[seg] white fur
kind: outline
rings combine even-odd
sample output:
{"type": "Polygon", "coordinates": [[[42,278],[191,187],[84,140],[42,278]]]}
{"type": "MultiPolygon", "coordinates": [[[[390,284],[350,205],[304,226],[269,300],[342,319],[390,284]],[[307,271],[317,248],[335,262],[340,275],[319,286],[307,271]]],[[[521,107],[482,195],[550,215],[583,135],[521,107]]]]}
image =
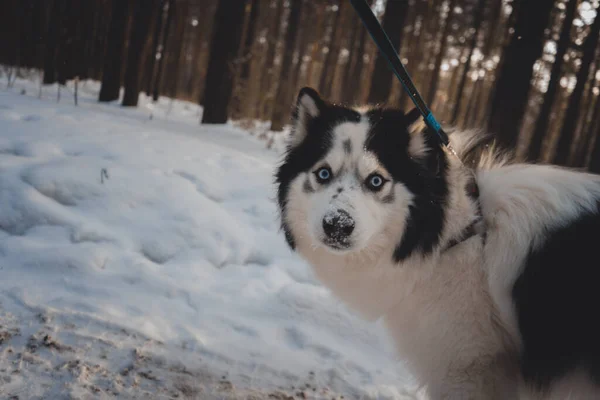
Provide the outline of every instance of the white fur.
{"type": "MultiPolygon", "coordinates": [[[[331,201],[333,188],[306,194],[301,189],[306,176],[302,174],[291,183],[284,218],[295,240],[296,249],[313,267],[318,277],[333,293],[366,318],[373,320],[383,318],[397,346],[399,355],[406,361],[417,379],[426,387],[431,399],[541,399],[540,395],[527,390],[518,378],[516,357],[520,344],[510,292],[531,243],[541,243],[544,228],[568,222],[585,210],[592,210],[600,196],[600,177],[549,166],[516,164],[481,170],[477,174],[481,207],[487,231],[486,244],[478,235],[444,252],[439,250],[426,257],[417,254],[394,266],[392,255],[404,229],[412,194],[400,183],[388,188],[394,191],[395,199],[392,204],[382,204],[357,189],[356,168],[362,178],[373,169],[385,172],[373,156],[362,150],[366,132],[364,124],[348,123],[337,127],[335,147],[324,160],[335,171],[347,170],[340,184],[347,190],[347,196],[331,201]],[[332,251],[319,240],[319,227],[323,214],[331,207],[341,207],[349,211],[356,220],[356,246],[345,252],[332,251]],[[340,143],[349,138],[353,140],[353,154],[345,155],[340,143]]],[[[450,158],[449,186],[450,194],[446,213],[447,217],[440,248],[476,218],[476,208],[464,191],[469,174],[456,159],[450,158]]],[[[558,383],[546,399],[588,399],[600,397],[585,389],[584,379],[576,374],[558,383]],[[580,390],[578,397],[568,397],[574,387],[580,390]]],[[[416,156],[426,151],[423,141],[416,138],[409,151],[416,156]]],[[[482,162],[491,165],[492,156],[482,162]]]]}

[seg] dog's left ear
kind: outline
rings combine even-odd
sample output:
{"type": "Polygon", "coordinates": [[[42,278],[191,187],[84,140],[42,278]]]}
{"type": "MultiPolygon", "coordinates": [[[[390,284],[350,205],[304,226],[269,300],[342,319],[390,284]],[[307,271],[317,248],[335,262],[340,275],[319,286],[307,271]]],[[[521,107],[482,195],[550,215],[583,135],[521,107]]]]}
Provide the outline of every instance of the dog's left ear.
{"type": "Polygon", "coordinates": [[[297,98],[296,107],[293,117],[293,125],[291,141],[290,145],[293,147],[301,143],[307,135],[310,128],[310,123],[314,118],[318,117],[326,106],[326,102],[321,98],[317,91],[309,87],[305,87],[300,90],[297,98]]]}
{"type": "Polygon", "coordinates": [[[408,149],[410,156],[416,159],[424,160],[430,149],[429,149],[426,138],[423,132],[423,127],[420,111],[416,108],[414,108],[404,115],[404,122],[409,135],[409,145],[408,149]]]}
{"type": "Polygon", "coordinates": [[[410,127],[418,121],[421,115],[420,111],[415,107],[416,108],[411,109],[405,116],[407,126],[410,131],[410,127]]]}

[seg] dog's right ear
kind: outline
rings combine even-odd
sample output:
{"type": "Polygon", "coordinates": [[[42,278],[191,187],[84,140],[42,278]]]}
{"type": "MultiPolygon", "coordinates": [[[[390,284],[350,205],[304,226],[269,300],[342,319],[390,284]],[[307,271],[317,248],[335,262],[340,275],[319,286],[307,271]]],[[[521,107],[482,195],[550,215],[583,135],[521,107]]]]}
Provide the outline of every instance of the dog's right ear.
{"type": "Polygon", "coordinates": [[[290,145],[293,147],[299,145],[304,139],[308,133],[309,126],[311,120],[319,116],[326,105],[325,101],[320,96],[317,91],[309,87],[304,87],[299,92],[297,99],[295,112],[294,113],[292,135],[290,145]]]}

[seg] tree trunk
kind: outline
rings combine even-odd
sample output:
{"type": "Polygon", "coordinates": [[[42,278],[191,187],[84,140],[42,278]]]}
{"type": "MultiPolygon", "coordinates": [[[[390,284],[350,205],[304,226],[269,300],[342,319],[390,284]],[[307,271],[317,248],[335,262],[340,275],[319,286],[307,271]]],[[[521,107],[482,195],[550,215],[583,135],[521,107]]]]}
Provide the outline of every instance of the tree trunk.
{"type": "Polygon", "coordinates": [[[433,73],[427,96],[427,103],[432,106],[437,92],[439,80],[441,66],[444,56],[445,56],[449,38],[452,27],[452,22],[456,0],[449,0],[449,7],[448,14],[446,18],[440,42],[439,50],[436,56],[433,73]]]}
{"type": "MultiPolygon", "coordinates": [[[[408,0],[388,0],[384,12],[382,26],[387,33],[393,46],[399,55],[401,50],[404,23],[408,12],[408,0]]],[[[392,85],[393,74],[385,57],[378,52],[375,58],[375,65],[372,74],[370,87],[367,101],[372,104],[381,103],[386,103],[389,97],[392,85]]]]}
{"type": "Polygon", "coordinates": [[[190,24],[185,23],[189,13],[189,2],[180,2],[173,17],[175,18],[174,33],[170,43],[168,46],[170,49],[168,57],[168,62],[167,75],[169,78],[164,88],[165,93],[172,98],[176,98],[178,93],[179,85],[180,70],[182,69],[183,61],[184,47],[186,30],[190,24]]]}
{"type": "Polygon", "coordinates": [[[268,112],[271,96],[275,96],[271,92],[272,83],[275,72],[275,59],[277,51],[277,45],[283,29],[282,19],[284,14],[284,0],[277,0],[277,9],[266,34],[268,45],[267,53],[265,57],[265,70],[261,77],[260,88],[260,93],[262,93],[263,99],[259,107],[257,118],[265,118],[270,117],[268,112]]]}
{"type": "Polygon", "coordinates": [[[65,4],[64,0],[55,0],[53,5],[46,36],[46,41],[44,61],[44,75],[43,84],[52,84],[56,82],[58,78],[57,63],[57,58],[59,53],[60,39],[61,38],[60,29],[63,25],[63,17],[65,10],[65,4]]]}
{"type": "Polygon", "coordinates": [[[290,85],[288,84],[291,66],[293,59],[294,47],[299,29],[298,28],[302,7],[302,0],[291,0],[291,7],[287,30],[285,35],[284,54],[282,64],[280,71],[279,82],[282,82],[278,86],[275,98],[273,112],[271,120],[271,131],[279,131],[283,130],[284,123],[289,111],[291,103],[290,85]]]}
{"type": "Polygon", "coordinates": [[[153,88],[152,93],[153,101],[155,102],[158,100],[160,92],[164,66],[166,61],[165,60],[167,56],[167,43],[169,35],[171,24],[173,18],[175,13],[176,1],[174,0],[167,0],[167,14],[165,27],[162,38],[160,57],[158,61],[158,69],[153,81],[153,88]]]}
{"type": "Polygon", "coordinates": [[[154,79],[155,66],[157,57],[160,38],[164,16],[164,12],[165,0],[160,0],[158,6],[156,15],[154,16],[155,20],[154,25],[152,42],[150,52],[146,66],[144,75],[145,81],[144,85],[146,93],[149,97],[152,93],[152,86],[154,79]]]}
{"type": "Polygon", "coordinates": [[[111,19],[106,48],[103,71],[102,82],[99,98],[99,102],[110,102],[118,99],[121,83],[121,78],[123,66],[123,59],[127,27],[128,23],[129,7],[130,0],[112,0],[112,6],[111,19]]]}
{"type": "Polygon", "coordinates": [[[483,13],[485,8],[486,0],[479,0],[478,2],[477,9],[474,15],[474,30],[470,45],[468,54],[458,87],[455,98],[456,99],[454,108],[451,119],[451,124],[456,124],[456,122],[460,113],[460,106],[462,102],[463,95],[469,72],[470,72],[471,63],[475,48],[477,47],[477,43],[479,32],[483,18],[483,13]]]}
{"type": "Polygon", "coordinates": [[[253,55],[253,51],[256,31],[257,29],[256,25],[259,13],[260,1],[258,0],[251,0],[250,5],[251,8],[249,18],[245,40],[242,52],[243,60],[240,73],[240,78],[245,81],[249,78],[250,72],[250,66],[253,55]]]}
{"type": "Polygon", "coordinates": [[[543,141],[547,134],[550,116],[559,85],[564,61],[564,57],[569,47],[573,20],[576,12],[578,0],[569,0],[566,7],[564,20],[557,46],[554,62],[552,65],[549,83],[544,99],[535,124],[535,129],[528,150],[528,158],[532,161],[536,161],[540,159],[543,141]]]}
{"type": "Polygon", "coordinates": [[[334,83],[331,81],[332,73],[335,69],[337,64],[337,51],[338,46],[337,43],[339,34],[339,30],[342,14],[344,4],[343,0],[338,2],[338,7],[332,26],[329,43],[327,44],[328,50],[322,68],[318,87],[325,97],[329,97],[331,86],[334,83]]]}
{"type": "MultiPolygon", "coordinates": [[[[302,69],[304,55],[308,52],[309,44],[316,39],[314,32],[318,31],[318,27],[313,29],[312,22],[309,30],[308,21],[312,21],[311,14],[304,8],[304,12],[302,12],[301,22],[299,27],[300,31],[298,33],[298,42],[296,47],[297,61],[295,65],[293,66],[289,81],[292,89],[292,93],[300,89],[300,85],[301,67],[302,69]]],[[[321,16],[316,23],[317,27],[324,20],[321,16]]],[[[303,7],[310,6],[306,2],[303,7]]]]}
{"type": "Polygon", "coordinates": [[[580,67],[577,73],[577,82],[575,88],[570,96],[558,142],[553,162],[560,165],[566,165],[570,155],[573,142],[575,128],[578,120],[579,110],[583,93],[588,77],[597,46],[600,32],[600,17],[598,14],[595,18],[590,31],[583,45],[583,55],[580,67]]]}
{"type": "Polygon", "coordinates": [[[142,62],[145,58],[145,49],[146,39],[149,31],[151,20],[156,4],[155,0],[136,0],[135,12],[129,42],[127,63],[124,80],[124,94],[122,106],[137,106],[140,89],[140,81],[142,73],[142,62]]]}
{"type": "Polygon", "coordinates": [[[232,64],[237,54],[240,45],[244,15],[245,2],[237,0],[220,0],[217,9],[213,29],[211,48],[203,100],[204,109],[202,119],[202,123],[222,124],[227,122],[229,105],[233,89],[232,84],[232,64]]]}
{"type": "MultiPolygon", "coordinates": [[[[590,167],[590,163],[592,162],[600,164],[600,159],[593,160],[594,154],[596,147],[600,145],[598,142],[597,133],[600,129],[600,97],[597,96],[594,107],[593,116],[591,124],[588,126],[586,135],[589,139],[588,140],[588,146],[593,144],[594,148],[592,150],[585,148],[581,155],[583,162],[579,167],[590,167]]],[[[596,157],[600,157],[600,154],[596,154],[596,157]]]]}
{"type": "Polygon", "coordinates": [[[519,5],[513,34],[507,47],[504,51],[504,57],[495,86],[491,107],[491,113],[489,121],[489,131],[497,135],[500,144],[513,149],[516,145],[522,120],[526,109],[533,71],[533,66],[542,53],[545,37],[544,32],[547,26],[551,11],[554,5],[554,1],[524,1],[519,5]]]}
{"type": "Polygon", "coordinates": [[[589,171],[596,174],[600,173],[600,122],[595,127],[595,141],[594,146],[591,152],[590,159],[589,167],[589,171]]]}

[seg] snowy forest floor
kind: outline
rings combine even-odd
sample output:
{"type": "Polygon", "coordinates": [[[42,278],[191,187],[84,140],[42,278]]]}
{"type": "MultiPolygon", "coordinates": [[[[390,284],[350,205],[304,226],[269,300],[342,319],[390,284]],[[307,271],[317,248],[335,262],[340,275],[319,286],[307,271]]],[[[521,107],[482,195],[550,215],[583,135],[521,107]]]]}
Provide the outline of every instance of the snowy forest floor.
{"type": "Polygon", "coordinates": [[[70,89],[63,90],[61,101],[56,103],[56,86],[45,87],[40,99],[35,82],[18,81],[13,89],[0,89],[0,398],[13,399],[280,399],[420,399],[380,325],[359,320],[314,279],[309,267],[288,249],[278,228],[272,173],[280,157],[281,139],[270,149],[254,134],[233,125],[202,126],[198,123],[202,108],[194,104],[163,99],[154,104],[142,96],[140,108],[124,109],[117,104],[97,104],[98,83],[86,82],[80,87],[79,106],[74,107],[70,89]]]}

